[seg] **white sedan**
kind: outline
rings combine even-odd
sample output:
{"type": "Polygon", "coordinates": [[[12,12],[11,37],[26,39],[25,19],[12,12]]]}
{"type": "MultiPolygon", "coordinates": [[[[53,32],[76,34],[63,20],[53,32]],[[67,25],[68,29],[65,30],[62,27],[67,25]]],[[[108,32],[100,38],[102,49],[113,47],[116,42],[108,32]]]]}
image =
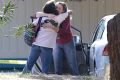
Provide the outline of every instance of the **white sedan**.
{"type": "Polygon", "coordinates": [[[108,43],[107,38],[107,25],[108,21],[114,17],[116,15],[109,15],[104,17],[99,21],[94,34],[93,41],[91,42],[93,42],[91,46],[90,47],[90,69],[91,73],[95,73],[97,75],[103,75],[105,67],[106,64],[109,63],[109,57],[107,56],[103,56],[103,53],[105,49],[105,47],[107,44],[108,43]]]}

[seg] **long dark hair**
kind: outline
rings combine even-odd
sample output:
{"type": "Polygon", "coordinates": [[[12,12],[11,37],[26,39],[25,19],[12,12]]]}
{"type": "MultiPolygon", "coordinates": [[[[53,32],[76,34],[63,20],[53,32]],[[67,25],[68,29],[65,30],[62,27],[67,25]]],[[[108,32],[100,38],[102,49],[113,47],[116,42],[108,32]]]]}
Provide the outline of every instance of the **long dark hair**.
{"type": "Polygon", "coordinates": [[[46,3],[43,8],[43,12],[46,13],[51,14],[58,15],[58,11],[56,9],[55,5],[55,1],[53,0],[51,0],[47,2],[46,3]]]}

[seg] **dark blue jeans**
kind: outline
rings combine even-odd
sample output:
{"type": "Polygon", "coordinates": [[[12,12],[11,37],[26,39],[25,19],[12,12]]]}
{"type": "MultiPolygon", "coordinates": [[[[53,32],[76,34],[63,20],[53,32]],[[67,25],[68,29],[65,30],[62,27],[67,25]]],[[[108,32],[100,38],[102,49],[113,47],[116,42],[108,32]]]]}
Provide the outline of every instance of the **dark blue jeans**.
{"type": "MultiPolygon", "coordinates": [[[[52,61],[52,53],[53,49],[52,48],[48,48],[35,45],[32,45],[29,57],[27,61],[27,63],[25,67],[26,69],[24,70],[30,71],[31,71],[31,70],[33,66],[36,62],[39,56],[41,57],[42,67],[42,72],[47,74],[49,70],[49,66],[52,61]]],[[[24,72],[24,71],[23,70],[23,72],[24,72]]]]}
{"type": "Polygon", "coordinates": [[[63,53],[64,53],[67,60],[68,64],[70,68],[70,71],[72,75],[78,75],[79,74],[77,62],[76,57],[76,52],[74,42],[72,39],[71,41],[65,44],[56,44],[56,46],[53,53],[54,61],[55,69],[55,73],[60,75],[64,72],[62,72],[63,62],[63,53]]]}

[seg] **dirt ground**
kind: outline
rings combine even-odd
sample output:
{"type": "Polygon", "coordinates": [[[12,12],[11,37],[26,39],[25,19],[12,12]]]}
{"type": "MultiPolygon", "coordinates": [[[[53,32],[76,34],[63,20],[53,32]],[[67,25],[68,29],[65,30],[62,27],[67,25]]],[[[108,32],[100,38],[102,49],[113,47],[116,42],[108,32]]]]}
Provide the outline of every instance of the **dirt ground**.
{"type": "Polygon", "coordinates": [[[30,74],[22,75],[21,72],[0,72],[0,80],[109,80],[110,76],[109,75],[110,67],[109,63],[108,65],[106,65],[104,77],[92,76],[77,76],[67,75],[63,75],[59,76],[61,75],[50,74],[48,75],[40,73],[41,74],[36,75],[30,74]]]}
{"type": "Polygon", "coordinates": [[[109,77],[110,73],[110,64],[107,64],[105,69],[105,73],[104,80],[109,80],[110,76],[109,77]]]}
{"type": "Polygon", "coordinates": [[[28,74],[30,75],[26,74],[28,75],[21,75],[21,72],[1,72],[0,75],[0,80],[103,80],[103,78],[101,77],[87,76],[77,76],[65,75],[61,75],[63,76],[52,74],[48,75],[44,74],[34,75],[28,74]]]}

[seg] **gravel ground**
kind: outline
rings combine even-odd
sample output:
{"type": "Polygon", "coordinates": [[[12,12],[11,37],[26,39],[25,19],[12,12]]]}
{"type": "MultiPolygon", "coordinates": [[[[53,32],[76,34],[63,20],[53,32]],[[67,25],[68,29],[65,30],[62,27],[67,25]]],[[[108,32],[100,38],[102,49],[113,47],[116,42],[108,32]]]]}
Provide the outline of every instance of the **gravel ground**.
{"type": "Polygon", "coordinates": [[[65,75],[61,75],[63,76],[52,74],[48,75],[44,74],[34,75],[29,74],[25,75],[21,75],[21,73],[19,72],[0,72],[0,80],[103,80],[103,78],[101,77],[87,76],[77,76],[65,75]]]}

